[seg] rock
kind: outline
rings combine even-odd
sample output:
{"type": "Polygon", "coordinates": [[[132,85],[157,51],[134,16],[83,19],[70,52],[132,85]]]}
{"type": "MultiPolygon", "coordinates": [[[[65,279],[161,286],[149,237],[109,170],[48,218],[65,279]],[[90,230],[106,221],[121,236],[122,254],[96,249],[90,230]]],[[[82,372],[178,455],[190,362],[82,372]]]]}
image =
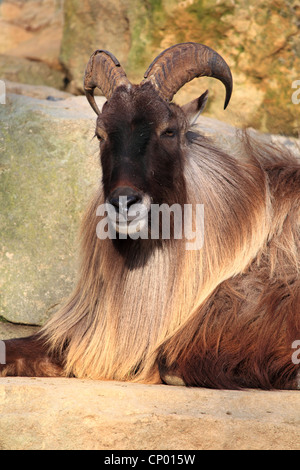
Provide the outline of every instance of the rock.
{"type": "Polygon", "coordinates": [[[103,464],[105,454],[111,457],[109,450],[211,450],[300,450],[299,430],[300,420],[300,394],[296,391],[274,391],[270,392],[253,390],[242,391],[210,390],[161,385],[147,385],[115,382],[85,381],[76,379],[2,378],[0,382],[0,450],[103,450],[107,451],[100,457],[103,464]]]}
{"type": "Polygon", "coordinates": [[[2,80],[6,80],[34,85],[42,85],[52,87],[59,89],[63,89],[64,87],[65,74],[61,71],[50,67],[45,63],[18,57],[3,55],[0,55],[0,76],[2,80]]]}
{"type": "Polygon", "coordinates": [[[299,80],[300,60],[300,8],[298,0],[272,0],[268,2],[257,0],[254,6],[243,0],[184,0],[112,0],[108,2],[97,0],[86,0],[82,2],[71,0],[60,2],[56,0],[29,0],[25,1],[3,0],[0,5],[0,79],[50,86],[76,94],[82,94],[82,79],[88,59],[95,49],[107,49],[115,55],[124,67],[132,83],[139,83],[152,60],[166,48],[180,42],[193,41],[205,44],[217,50],[225,59],[232,69],[234,81],[234,93],[228,110],[223,111],[224,93],[222,84],[212,78],[195,80],[183,87],[176,99],[181,105],[195,98],[209,87],[210,93],[207,110],[207,115],[237,126],[252,127],[264,132],[299,136],[300,121],[299,115],[300,103],[292,99],[295,90],[291,87],[299,80]]]}
{"type": "Polygon", "coordinates": [[[221,0],[217,2],[210,0],[192,0],[179,2],[175,0],[150,1],[140,0],[115,0],[105,7],[96,0],[75,3],[69,0],[65,4],[65,19],[61,58],[70,75],[72,93],[82,89],[82,72],[85,68],[89,55],[96,49],[109,49],[119,60],[134,83],[140,82],[147,67],[162,50],[177,43],[188,41],[193,41],[205,44],[218,51],[225,59],[232,69],[234,81],[234,91],[232,101],[227,111],[223,111],[224,92],[221,84],[211,79],[199,79],[187,84],[180,92],[177,98],[179,103],[183,104],[195,98],[209,87],[210,93],[208,115],[235,125],[247,127],[251,126],[264,132],[286,134],[298,137],[300,128],[299,111],[300,104],[296,105],[292,101],[292,83],[299,78],[300,58],[299,2],[282,0],[266,2],[258,0],[254,6],[243,0],[221,0]]]}
{"type": "Polygon", "coordinates": [[[43,29],[44,28],[54,24],[61,24],[63,20],[61,3],[56,0],[28,0],[25,2],[18,0],[2,0],[0,10],[1,21],[8,24],[12,24],[20,27],[27,31],[31,31],[34,33],[43,29]]]}
{"type": "Polygon", "coordinates": [[[83,92],[83,74],[90,55],[97,49],[107,49],[111,51],[115,51],[120,61],[125,62],[128,55],[130,47],[130,34],[126,8],[127,0],[112,0],[109,2],[100,2],[97,0],[87,0],[84,2],[75,2],[72,0],[65,0],[64,5],[64,22],[63,37],[60,58],[61,61],[68,72],[69,83],[68,90],[73,93],[83,92]]]}
{"type": "Polygon", "coordinates": [[[78,228],[85,205],[101,175],[98,163],[98,141],[92,139],[94,134],[95,116],[84,97],[75,97],[60,101],[39,100],[25,96],[7,95],[7,105],[0,105],[0,154],[0,199],[2,208],[0,218],[1,231],[0,264],[1,293],[0,306],[0,315],[12,322],[39,325],[49,318],[54,306],[70,293],[76,279],[77,247],[78,228]]]}
{"type": "Polygon", "coordinates": [[[10,2],[1,2],[0,9],[0,22],[1,30],[0,53],[4,53],[12,48],[16,47],[24,41],[26,41],[32,37],[33,33],[25,28],[24,25],[18,23],[18,21],[21,17],[21,10],[20,5],[17,5],[10,2]]]}
{"type": "Polygon", "coordinates": [[[29,96],[34,98],[43,99],[48,99],[51,97],[57,99],[64,99],[72,97],[72,94],[56,89],[56,88],[39,85],[38,86],[8,81],[10,80],[5,80],[6,92],[21,95],[29,96]]]}
{"type": "Polygon", "coordinates": [[[0,78],[24,83],[46,85],[62,89],[64,85],[65,73],[59,59],[62,38],[63,24],[63,11],[61,2],[54,0],[29,0],[25,2],[17,2],[9,0],[4,0],[0,6],[0,78]]]}
{"type": "Polygon", "coordinates": [[[13,25],[9,25],[5,23],[0,19],[1,33],[1,40],[0,53],[4,53],[14,48],[19,44],[28,40],[32,38],[32,34],[29,32],[18,26],[13,25]]]}
{"type": "Polygon", "coordinates": [[[59,59],[60,50],[62,38],[62,25],[58,24],[54,24],[38,32],[32,37],[24,41],[16,47],[6,51],[6,55],[17,57],[23,57],[33,61],[37,61],[45,63],[51,67],[62,71],[62,68],[59,59]]]}
{"type": "Polygon", "coordinates": [[[37,332],[39,328],[38,327],[23,325],[14,324],[6,322],[2,322],[0,317],[0,339],[2,340],[25,337],[29,336],[37,332]]]}

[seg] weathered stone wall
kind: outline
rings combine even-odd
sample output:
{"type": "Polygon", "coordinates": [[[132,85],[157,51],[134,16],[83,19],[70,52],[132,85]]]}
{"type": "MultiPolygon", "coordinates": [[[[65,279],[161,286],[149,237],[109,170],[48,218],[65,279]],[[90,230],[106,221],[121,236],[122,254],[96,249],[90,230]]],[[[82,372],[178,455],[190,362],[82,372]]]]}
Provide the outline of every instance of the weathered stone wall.
{"type": "Polygon", "coordinates": [[[74,284],[76,277],[77,249],[77,234],[83,209],[101,175],[98,163],[98,142],[93,138],[95,121],[93,112],[84,97],[73,97],[56,102],[17,95],[8,95],[6,105],[0,106],[0,202],[1,206],[0,221],[1,228],[0,267],[1,290],[0,305],[0,315],[11,322],[30,324],[42,324],[52,312],[51,308],[68,295],[74,284]]]}
{"type": "Polygon", "coordinates": [[[265,132],[286,134],[298,136],[300,124],[299,117],[300,104],[292,103],[292,83],[300,79],[300,0],[257,0],[250,2],[243,0],[134,0],[113,0],[109,2],[102,0],[29,0],[25,2],[20,0],[3,0],[0,6],[0,78],[27,83],[49,85],[75,93],[82,93],[82,78],[88,58],[96,48],[107,49],[114,53],[125,67],[131,80],[139,82],[152,59],[165,48],[179,42],[194,41],[206,44],[214,48],[224,56],[232,68],[234,79],[234,95],[227,113],[222,112],[223,93],[222,86],[214,80],[202,79],[193,81],[178,94],[178,102],[182,103],[200,94],[204,89],[209,88],[211,93],[207,115],[221,119],[239,126],[252,126],[265,132]]]}
{"type": "Polygon", "coordinates": [[[129,24],[127,16],[127,10],[128,6],[124,0],[114,0],[108,1],[90,0],[83,2],[79,0],[64,0],[64,19],[63,38],[61,48],[60,59],[67,71],[67,75],[70,82],[68,89],[74,93],[83,93],[83,75],[88,59],[94,50],[99,49],[114,51],[121,62],[126,63],[130,48],[130,43],[131,37],[129,24]]]}
{"type": "Polygon", "coordinates": [[[5,0],[0,3],[0,78],[18,82],[40,85],[47,85],[62,89],[64,86],[65,72],[59,58],[62,39],[63,23],[63,0],[5,0]]]}

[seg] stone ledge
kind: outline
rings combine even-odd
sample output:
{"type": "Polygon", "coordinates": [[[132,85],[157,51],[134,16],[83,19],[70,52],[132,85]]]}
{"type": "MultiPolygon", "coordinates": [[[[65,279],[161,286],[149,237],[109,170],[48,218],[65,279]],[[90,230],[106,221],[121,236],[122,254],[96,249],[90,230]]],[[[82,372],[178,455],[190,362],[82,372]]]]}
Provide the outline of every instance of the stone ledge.
{"type": "Polygon", "coordinates": [[[61,450],[65,449],[122,450],[170,450],[245,449],[290,449],[295,450],[300,448],[299,426],[300,422],[300,394],[296,391],[279,391],[269,392],[256,390],[238,391],[224,391],[155,385],[148,385],[113,382],[98,382],[74,379],[2,378],[0,382],[0,450],[61,450]]]}

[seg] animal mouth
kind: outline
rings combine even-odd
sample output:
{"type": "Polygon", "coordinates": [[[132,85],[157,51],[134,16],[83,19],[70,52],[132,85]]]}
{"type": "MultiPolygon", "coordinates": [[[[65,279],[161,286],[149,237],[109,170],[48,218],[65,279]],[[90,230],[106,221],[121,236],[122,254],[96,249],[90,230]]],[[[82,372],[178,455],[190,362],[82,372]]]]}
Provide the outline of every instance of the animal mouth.
{"type": "Polygon", "coordinates": [[[127,196],[120,196],[117,204],[108,203],[107,207],[108,219],[114,231],[124,235],[133,235],[141,232],[148,227],[148,216],[150,208],[150,199],[146,197],[143,198],[142,202],[132,204],[128,204],[128,200],[127,196]]]}

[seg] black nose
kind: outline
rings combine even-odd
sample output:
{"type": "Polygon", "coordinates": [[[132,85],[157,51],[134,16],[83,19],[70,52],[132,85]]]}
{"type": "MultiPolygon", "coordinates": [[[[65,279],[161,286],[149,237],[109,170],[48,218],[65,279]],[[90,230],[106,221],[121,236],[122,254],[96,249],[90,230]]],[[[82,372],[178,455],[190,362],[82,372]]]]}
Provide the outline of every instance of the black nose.
{"type": "Polygon", "coordinates": [[[134,204],[141,203],[142,201],[142,195],[136,191],[132,188],[128,187],[119,187],[114,190],[110,195],[107,201],[116,208],[114,209],[118,212],[128,212],[129,208],[134,204]]]}

